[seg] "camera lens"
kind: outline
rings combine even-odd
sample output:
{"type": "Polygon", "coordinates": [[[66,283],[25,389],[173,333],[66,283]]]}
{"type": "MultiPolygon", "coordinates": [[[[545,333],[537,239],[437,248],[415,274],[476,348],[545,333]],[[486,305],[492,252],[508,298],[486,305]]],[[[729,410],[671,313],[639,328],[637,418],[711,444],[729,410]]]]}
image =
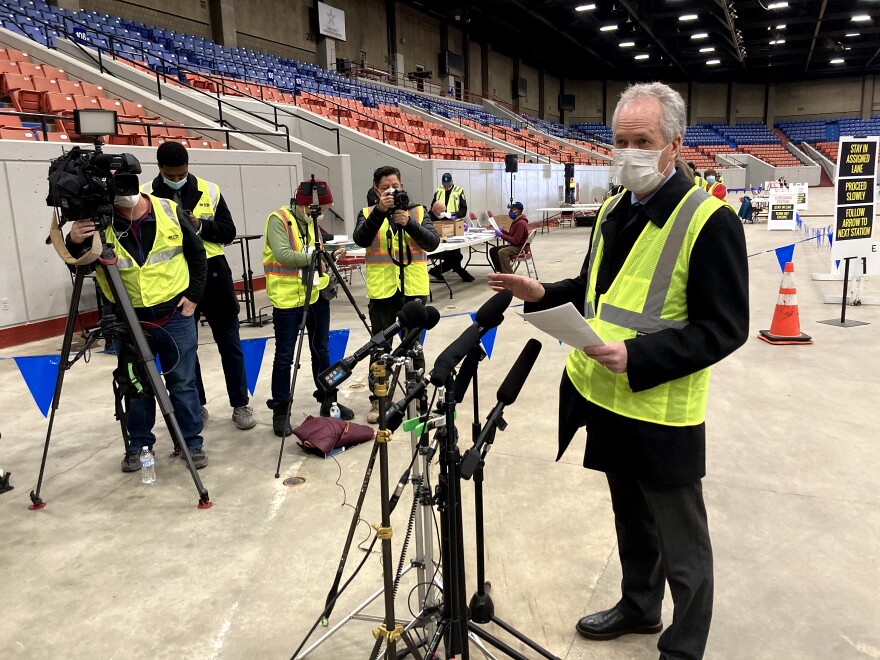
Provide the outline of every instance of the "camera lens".
{"type": "Polygon", "coordinates": [[[397,190],[395,196],[396,207],[406,210],[409,206],[409,198],[407,193],[402,190],[397,190]]]}

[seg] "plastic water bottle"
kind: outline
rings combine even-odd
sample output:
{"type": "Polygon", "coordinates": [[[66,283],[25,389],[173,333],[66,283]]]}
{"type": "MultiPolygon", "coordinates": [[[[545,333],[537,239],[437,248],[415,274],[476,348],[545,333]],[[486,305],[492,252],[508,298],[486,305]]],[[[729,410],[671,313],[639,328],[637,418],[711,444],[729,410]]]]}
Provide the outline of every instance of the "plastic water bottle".
{"type": "Polygon", "coordinates": [[[331,406],[330,411],[330,417],[333,418],[341,419],[341,411],[336,401],[334,401],[331,406]]]}
{"type": "Polygon", "coordinates": [[[144,446],[140,454],[140,461],[142,476],[142,480],[144,484],[151,484],[156,481],[155,462],[153,454],[150,452],[149,448],[144,446]]]}

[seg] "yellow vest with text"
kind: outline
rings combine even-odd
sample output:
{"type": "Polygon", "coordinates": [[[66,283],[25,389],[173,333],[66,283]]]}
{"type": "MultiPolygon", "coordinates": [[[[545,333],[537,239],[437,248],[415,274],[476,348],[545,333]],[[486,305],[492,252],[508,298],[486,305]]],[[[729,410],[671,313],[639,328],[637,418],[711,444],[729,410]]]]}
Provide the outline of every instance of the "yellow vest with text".
{"type": "MultiPolygon", "coordinates": [[[[121,278],[134,308],[148,308],[171,300],[189,286],[189,272],[182,245],[182,230],[178,222],[176,203],[150,195],[156,226],[156,235],[151,249],[142,267],[126,250],[118,240],[112,228],[105,229],[105,239],[118,256],[117,265],[121,278]]],[[[103,293],[110,301],[115,301],[102,268],[96,271],[96,278],[103,293]]]]}
{"type": "MultiPolygon", "coordinates": [[[[201,197],[192,212],[195,217],[201,219],[213,219],[216,213],[216,209],[220,198],[220,187],[213,183],[195,176],[197,183],[197,188],[201,193],[201,197]]],[[[211,241],[203,240],[206,252],[206,257],[209,259],[213,257],[223,255],[224,253],[222,245],[211,241]]],[[[145,184],[141,186],[141,192],[152,194],[152,188],[151,184],[145,184]]]]}
{"type": "MultiPolygon", "coordinates": [[[[446,211],[451,214],[457,213],[459,209],[460,198],[464,193],[463,188],[454,186],[451,191],[449,196],[449,200],[446,204],[446,211]]],[[[435,192],[434,201],[440,201],[445,202],[446,196],[446,189],[441,185],[435,192]]]]}
{"type": "MultiPolygon", "coordinates": [[[[367,290],[367,298],[372,299],[384,299],[393,296],[400,289],[399,266],[393,261],[400,256],[399,232],[391,230],[387,217],[381,225],[365,255],[367,290]],[[390,231],[391,239],[387,238],[390,231]]],[[[405,296],[427,296],[430,292],[429,278],[427,270],[427,253],[404,232],[406,238],[403,257],[406,265],[409,257],[412,259],[404,269],[405,296]]],[[[424,218],[424,207],[418,206],[409,211],[410,222],[414,220],[421,225],[424,218]]],[[[369,217],[373,207],[367,207],[361,210],[365,218],[369,217]]]]}
{"type": "MultiPolygon", "coordinates": [[[[272,305],[280,309],[288,309],[304,306],[306,297],[306,287],[303,278],[309,268],[299,268],[285,265],[278,262],[268,242],[269,228],[271,222],[282,222],[286,229],[292,250],[299,252],[304,250],[302,238],[299,234],[297,221],[289,207],[283,207],[268,215],[264,231],[263,265],[266,278],[266,291],[272,305]]],[[[321,291],[329,284],[329,275],[322,273],[316,286],[313,286],[310,297],[310,304],[315,304],[321,291]]],[[[313,226],[308,224],[307,246],[315,246],[315,239],[313,226]]]]}
{"type": "MultiPolygon", "coordinates": [[[[588,265],[588,279],[585,319],[606,343],[621,341],[671,328],[680,329],[688,325],[687,286],[691,251],[705,223],[724,203],[695,186],[685,196],[661,228],[649,220],[607,291],[599,299],[598,309],[594,309],[596,282],[605,247],[600,228],[609,213],[629,190],[607,200],[600,211],[588,265]]],[[[631,391],[626,373],[617,374],[590,358],[581,350],[574,350],[567,357],[566,370],[571,381],[584,398],[615,413],[638,420],[670,426],[689,426],[704,423],[708,392],[710,367],[640,392],[631,391]]]]}

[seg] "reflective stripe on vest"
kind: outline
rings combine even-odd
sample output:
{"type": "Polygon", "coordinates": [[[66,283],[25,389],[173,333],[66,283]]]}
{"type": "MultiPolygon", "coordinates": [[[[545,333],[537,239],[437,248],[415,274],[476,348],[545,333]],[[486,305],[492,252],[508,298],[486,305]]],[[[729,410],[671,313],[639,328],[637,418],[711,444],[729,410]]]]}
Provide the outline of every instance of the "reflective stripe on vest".
{"type": "MultiPolygon", "coordinates": [[[[197,187],[201,194],[199,201],[193,211],[193,215],[197,218],[202,219],[213,219],[216,213],[217,206],[220,198],[220,187],[213,183],[195,176],[197,183],[197,187]]],[[[224,253],[222,245],[211,241],[203,240],[206,251],[207,258],[223,255],[224,253]]]]}
{"type": "MultiPolygon", "coordinates": [[[[593,314],[598,271],[605,251],[601,231],[597,228],[588,266],[588,300],[586,319],[605,342],[622,341],[636,337],[640,333],[651,333],[670,328],[684,328],[687,324],[687,281],[690,252],[706,221],[724,203],[694,185],[661,229],[649,221],[645,226],[621,269],[607,291],[600,298],[597,313],[593,314]]],[[[578,391],[588,400],[621,415],[648,422],[672,426],[694,425],[704,422],[710,369],[705,369],[641,392],[632,393],[627,375],[613,373],[577,349],[569,354],[566,365],[567,374],[578,391]]],[[[595,227],[600,228],[610,212],[620,201],[621,195],[609,200],[601,210],[595,227]]]]}
{"type": "MultiPolygon", "coordinates": [[[[268,242],[269,228],[273,218],[278,222],[283,222],[287,232],[291,249],[300,253],[303,248],[298,232],[293,230],[293,226],[298,226],[296,218],[288,207],[282,207],[268,216],[264,231],[263,265],[266,278],[266,290],[271,303],[275,308],[284,309],[304,306],[306,288],[302,279],[303,269],[286,265],[278,262],[268,242]]],[[[317,301],[320,290],[326,287],[329,282],[329,276],[321,274],[318,284],[311,290],[310,305],[317,301]]],[[[313,226],[309,223],[308,234],[308,245],[315,245],[313,226]]]]}
{"type": "MultiPolygon", "coordinates": [[[[107,242],[117,254],[117,266],[124,286],[133,306],[137,308],[146,308],[169,301],[187,288],[189,284],[189,272],[182,246],[182,231],[178,222],[176,203],[150,195],[156,226],[156,233],[152,247],[143,265],[138,265],[137,261],[123,247],[112,228],[108,228],[105,232],[107,242]]],[[[96,278],[105,296],[115,302],[102,268],[97,270],[96,278]]]]}
{"type": "Polygon", "coordinates": [[[455,186],[451,190],[448,203],[445,202],[446,196],[446,189],[442,186],[440,186],[435,193],[434,200],[444,202],[447,212],[454,214],[458,212],[461,197],[464,193],[463,188],[455,186]]]}
{"type": "MultiPolygon", "coordinates": [[[[393,296],[400,288],[399,272],[400,255],[399,232],[391,230],[390,246],[387,235],[390,230],[389,222],[386,217],[365,254],[367,293],[368,299],[384,299],[393,296]]],[[[430,287],[427,269],[427,252],[407,235],[407,240],[404,246],[404,294],[408,296],[429,296],[430,287]],[[411,261],[406,263],[408,255],[411,261]]],[[[411,220],[415,220],[421,225],[424,218],[424,207],[418,206],[409,211],[411,220]]],[[[368,218],[374,207],[362,208],[363,217],[368,218]]]]}

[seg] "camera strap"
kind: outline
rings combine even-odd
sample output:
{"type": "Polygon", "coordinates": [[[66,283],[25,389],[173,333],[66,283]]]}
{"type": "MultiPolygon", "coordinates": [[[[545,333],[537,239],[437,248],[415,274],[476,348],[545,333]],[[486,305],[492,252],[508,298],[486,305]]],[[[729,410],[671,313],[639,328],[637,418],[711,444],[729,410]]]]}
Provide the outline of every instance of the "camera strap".
{"type": "Polygon", "coordinates": [[[404,236],[405,232],[402,228],[398,228],[399,238],[399,246],[402,255],[404,243],[405,245],[406,255],[405,260],[399,260],[395,257],[395,253],[393,245],[393,231],[389,223],[389,227],[386,232],[387,247],[388,253],[393,264],[405,267],[412,263],[412,254],[409,239],[404,236]]]}
{"type": "Polygon", "coordinates": [[[101,254],[102,250],[102,244],[98,230],[92,236],[92,244],[89,250],[83,254],[78,258],[73,257],[67,248],[58,221],[57,211],[53,211],[53,216],[47,241],[51,243],[58,254],[69,266],[80,267],[90,264],[97,260],[101,254]]]}

